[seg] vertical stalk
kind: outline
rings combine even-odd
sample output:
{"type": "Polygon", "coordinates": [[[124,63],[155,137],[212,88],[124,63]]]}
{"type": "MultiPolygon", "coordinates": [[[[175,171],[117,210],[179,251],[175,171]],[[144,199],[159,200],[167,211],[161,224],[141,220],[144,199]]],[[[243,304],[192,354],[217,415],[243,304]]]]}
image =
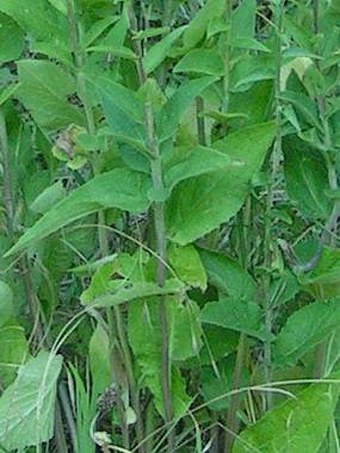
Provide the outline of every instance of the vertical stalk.
{"type": "MultiPolygon", "coordinates": [[[[132,359],[125,332],[124,322],[119,306],[115,306],[112,312],[109,308],[106,313],[108,321],[113,351],[112,353],[116,360],[123,361],[120,365],[120,369],[126,371],[130,390],[132,398],[132,404],[136,414],[137,419],[136,426],[138,440],[139,444],[143,438],[143,421],[141,415],[137,387],[134,377],[132,359]]],[[[74,0],[67,0],[68,14],[71,44],[73,51],[76,73],[78,92],[83,103],[86,117],[87,129],[90,135],[94,136],[96,133],[96,128],[93,111],[87,89],[83,70],[85,59],[84,51],[82,48],[79,35],[79,25],[77,21],[74,3],[74,0]]],[[[109,255],[109,246],[106,231],[103,227],[105,224],[105,213],[101,210],[98,214],[98,231],[100,252],[102,257],[109,255]]],[[[129,434],[123,405],[119,403],[119,411],[122,423],[124,444],[125,448],[129,448],[130,444],[129,434]]],[[[94,174],[99,174],[99,170],[96,157],[93,158],[93,170],[94,174]]],[[[142,445],[138,451],[141,453],[145,452],[142,445]]]]}
{"type": "Polygon", "coordinates": [[[206,146],[206,141],[205,122],[204,118],[202,115],[204,111],[204,101],[202,97],[199,95],[196,99],[196,113],[197,125],[197,129],[199,144],[203,146],[206,146]]]}
{"type": "Polygon", "coordinates": [[[223,89],[222,112],[227,114],[229,107],[230,87],[230,72],[231,68],[230,61],[230,30],[231,24],[232,4],[232,0],[225,0],[225,10],[224,14],[225,22],[227,27],[227,31],[221,34],[220,49],[224,65],[224,73],[222,81],[223,85],[223,89]]]}
{"type": "MultiPolygon", "coordinates": [[[[160,296],[159,299],[158,311],[161,334],[161,384],[166,423],[170,423],[173,418],[173,411],[171,393],[171,366],[169,354],[169,338],[168,311],[165,296],[160,296]]],[[[145,102],[144,107],[144,121],[147,138],[147,145],[151,155],[151,168],[153,188],[158,192],[163,192],[164,188],[162,164],[160,152],[157,141],[154,124],[154,118],[152,106],[149,102],[145,102]]],[[[164,286],[166,278],[166,242],[165,227],[164,202],[155,202],[153,206],[153,210],[156,241],[156,249],[158,258],[157,265],[157,283],[160,287],[164,286]]],[[[137,55],[137,68],[139,80],[141,86],[148,80],[144,70],[142,59],[143,54],[140,42],[136,40],[135,45],[135,51],[137,55]]],[[[131,5],[129,11],[130,30],[137,31],[137,24],[135,15],[131,5]]],[[[168,452],[174,451],[174,433],[172,429],[168,437],[168,452]]]]}
{"type": "MultiPolygon", "coordinates": [[[[233,444],[238,430],[237,410],[239,405],[240,398],[240,394],[234,394],[230,399],[230,404],[227,415],[227,419],[226,424],[229,431],[226,431],[225,440],[224,453],[231,453],[233,444]]],[[[247,347],[246,342],[246,335],[241,332],[237,352],[236,362],[233,376],[232,389],[239,389],[241,385],[241,381],[242,369],[244,365],[246,354],[247,347]]]]}
{"type": "MultiPolygon", "coordinates": [[[[283,0],[272,0],[274,20],[276,31],[276,72],[274,84],[274,93],[275,97],[274,106],[274,113],[276,125],[276,135],[274,147],[269,161],[267,193],[265,220],[264,249],[264,260],[265,268],[270,269],[272,262],[272,227],[271,212],[273,205],[274,186],[279,167],[280,157],[282,154],[282,133],[281,128],[282,120],[280,94],[281,92],[281,78],[282,58],[281,43],[283,10],[283,0]]],[[[272,331],[273,317],[273,313],[268,294],[269,287],[271,280],[271,276],[267,275],[264,279],[264,299],[265,321],[265,327],[269,338],[272,331]]],[[[264,342],[264,366],[265,382],[269,384],[272,380],[272,373],[271,366],[272,358],[271,343],[269,339],[264,342]]],[[[265,396],[265,405],[264,410],[270,410],[273,405],[273,401],[271,392],[267,392],[265,396]]]]}

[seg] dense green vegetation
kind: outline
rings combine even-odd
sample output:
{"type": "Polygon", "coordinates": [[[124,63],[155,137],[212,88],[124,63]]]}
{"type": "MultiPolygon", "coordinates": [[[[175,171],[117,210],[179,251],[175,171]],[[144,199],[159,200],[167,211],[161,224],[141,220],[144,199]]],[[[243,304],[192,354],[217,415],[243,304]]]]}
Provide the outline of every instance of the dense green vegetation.
{"type": "Polygon", "coordinates": [[[338,0],[199,0],[144,0],[0,0],[0,148],[1,152],[0,311],[0,450],[6,452],[187,452],[340,453],[338,400],[340,388],[340,257],[338,232],[340,151],[339,63],[340,7],[338,0]]]}

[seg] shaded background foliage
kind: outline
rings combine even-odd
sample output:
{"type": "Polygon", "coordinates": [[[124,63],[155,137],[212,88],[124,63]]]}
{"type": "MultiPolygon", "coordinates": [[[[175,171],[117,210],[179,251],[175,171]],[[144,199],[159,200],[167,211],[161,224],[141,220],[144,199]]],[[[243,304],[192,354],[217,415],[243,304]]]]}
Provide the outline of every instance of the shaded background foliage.
{"type": "Polygon", "coordinates": [[[0,386],[0,446],[7,451],[18,449],[45,451],[105,452],[119,445],[124,451],[299,452],[339,451],[338,430],[339,327],[340,315],[338,228],[339,202],[339,47],[340,9],[337,1],[273,1],[133,2],[102,0],[0,0],[0,128],[2,204],[0,240],[0,386]]]}

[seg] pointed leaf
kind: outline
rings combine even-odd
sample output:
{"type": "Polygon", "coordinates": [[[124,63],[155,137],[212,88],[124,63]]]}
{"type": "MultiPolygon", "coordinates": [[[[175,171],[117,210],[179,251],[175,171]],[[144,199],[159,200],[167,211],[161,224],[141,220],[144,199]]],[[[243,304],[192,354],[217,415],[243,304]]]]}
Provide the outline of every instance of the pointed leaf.
{"type": "Polygon", "coordinates": [[[321,219],[325,220],[329,217],[332,207],[332,201],[324,196],[324,189],[328,187],[328,174],[326,164],[324,158],[320,152],[310,147],[301,140],[294,136],[284,138],[283,142],[284,160],[284,171],[287,189],[290,199],[296,203],[303,214],[313,219],[321,219]]]}
{"type": "Polygon", "coordinates": [[[183,58],[176,65],[173,70],[175,72],[185,72],[203,74],[217,76],[222,76],[224,73],[224,65],[222,60],[216,48],[212,49],[196,49],[192,50],[185,54],[183,58]]]}
{"type": "Polygon", "coordinates": [[[199,79],[190,81],[180,86],[171,97],[161,110],[159,122],[158,133],[160,141],[164,141],[172,137],[176,131],[181,118],[197,96],[217,79],[214,77],[207,76],[199,79]]]}
{"type": "Polygon", "coordinates": [[[151,47],[143,58],[143,64],[146,74],[148,75],[156,69],[165,59],[169,51],[176,40],[181,36],[183,32],[186,28],[186,26],[182,26],[177,28],[174,30],[160,41],[151,47]]]}
{"type": "Polygon", "coordinates": [[[80,125],[84,125],[84,116],[80,109],[72,105],[68,102],[67,97],[76,91],[76,87],[74,79],[59,66],[49,61],[37,60],[25,60],[17,63],[18,67],[18,74],[21,85],[17,91],[18,96],[40,126],[51,130],[68,127],[72,123],[80,125]]]}
{"type": "Polygon", "coordinates": [[[294,365],[300,357],[312,349],[319,343],[330,335],[330,333],[340,325],[340,299],[335,299],[327,302],[315,302],[298,310],[290,316],[278,335],[275,340],[273,351],[274,360],[277,366],[282,367],[286,367],[294,365]]]}
{"type": "Polygon", "coordinates": [[[242,332],[249,335],[262,339],[269,338],[264,329],[261,322],[263,315],[262,311],[258,304],[247,300],[223,297],[217,302],[211,302],[206,304],[202,311],[201,316],[202,322],[215,325],[242,332]]]}
{"type": "Polygon", "coordinates": [[[259,170],[275,133],[275,125],[271,123],[265,123],[244,128],[230,134],[224,139],[214,143],[214,147],[225,154],[233,160],[244,163],[244,165],[234,166],[182,182],[176,187],[167,203],[166,216],[169,237],[175,242],[184,245],[193,241],[216,228],[222,223],[230,219],[241,207],[250,189],[250,182],[255,173],[259,170]]]}
{"type": "Polygon", "coordinates": [[[205,268],[208,274],[209,280],[212,284],[216,286],[218,290],[234,298],[245,298],[250,300],[254,297],[256,286],[254,281],[250,274],[243,269],[238,263],[226,255],[216,252],[203,249],[199,249],[199,253],[205,268]]]}
{"type": "Polygon", "coordinates": [[[71,193],[52,208],[34,225],[23,235],[7,254],[7,255],[19,252],[31,245],[35,242],[44,238],[52,233],[74,221],[94,212],[104,209],[116,207],[116,208],[133,212],[139,212],[144,211],[148,208],[149,202],[147,198],[147,191],[149,187],[149,180],[145,175],[134,173],[125,169],[116,169],[95,177],[91,180],[71,193]]]}

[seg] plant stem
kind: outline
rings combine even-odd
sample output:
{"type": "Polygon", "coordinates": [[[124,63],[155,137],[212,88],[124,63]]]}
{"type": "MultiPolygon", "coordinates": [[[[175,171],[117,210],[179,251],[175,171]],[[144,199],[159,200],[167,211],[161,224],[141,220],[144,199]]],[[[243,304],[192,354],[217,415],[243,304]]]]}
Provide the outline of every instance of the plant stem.
{"type": "MultiPolygon", "coordinates": [[[[239,392],[230,398],[230,405],[227,414],[227,419],[226,423],[228,430],[226,431],[225,440],[224,453],[230,453],[238,430],[237,410],[239,406],[240,396],[239,392]]],[[[241,332],[237,352],[236,362],[233,375],[232,390],[239,389],[241,385],[242,368],[243,368],[246,355],[246,335],[241,332]]]]}
{"type": "MultiPolygon", "coordinates": [[[[169,352],[169,338],[168,315],[168,309],[165,296],[159,296],[159,302],[158,311],[161,334],[161,382],[163,402],[166,423],[172,422],[173,417],[173,411],[171,393],[171,366],[169,352]]],[[[145,102],[144,107],[144,121],[147,138],[147,145],[151,156],[151,170],[153,187],[156,193],[162,193],[164,189],[161,158],[154,127],[154,119],[152,107],[149,102],[145,102]]],[[[164,202],[155,201],[153,207],[154,221],[156,240],[156,249],[158,258],[157,263],[157,283],[160,287],[164,286],[166,278],[166,242],[165,225],[164,202]]],[[[135,41],[135,51],[137,55],[137,69],[141,86],[148,80],[143,66],[142,57],[142,50],[140,42],[135,41]]],[[[129,13],[130,27],[132,31],[137,31],[137,24],[133,9],[129,8],[129,13]]],[[[172,430],[168,438],[168,448],[169,452],[174,451],[174,430],[172,430]]]]}

